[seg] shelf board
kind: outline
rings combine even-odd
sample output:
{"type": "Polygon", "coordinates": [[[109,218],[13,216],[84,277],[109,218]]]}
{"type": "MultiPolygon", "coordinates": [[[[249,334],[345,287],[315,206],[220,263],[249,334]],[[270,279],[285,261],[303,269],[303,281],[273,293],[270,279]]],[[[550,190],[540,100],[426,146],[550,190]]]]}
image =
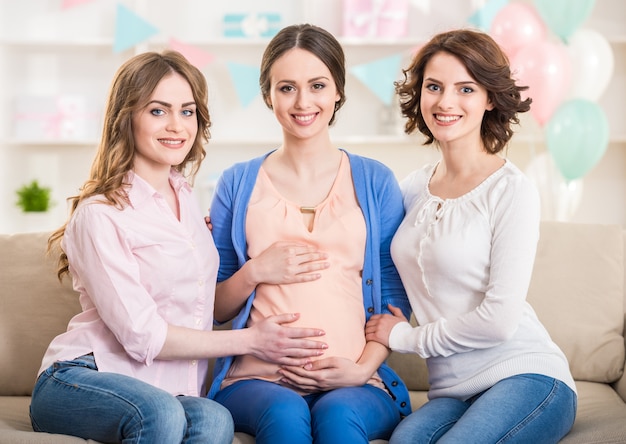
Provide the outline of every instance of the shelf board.
{"type": "MultiPolygon", "coordinates": [[[[400,135],[372,135],[370,136],[341,136],[333,138],[333,142],[338,146],[351,145],[391,145],[416,144],[416,139],[412,137],[400,135]]],[[[4,146],[47,147],[55,148],[60,147],[76,147],[87,146],[96,147],[100,141],[96,139],[78,139],[56,140],[45,139],[37,140],[5,139],[0,144],[4,146]]],[[[281,144],[281,138],[263,138],[259,139],[239,138],[211,138],[207,146],[226,146],[230,147],[245,146],[277,146],[281,144]]]]}
{"type": "MultiPolygon", "coordinates": [[[[369,136],[341,136],[332,138],[334,144],[339,147],[350,146],[392,145],[397,146],[414,146],[422,143],[422,139],[418,136],[392,135],[371,135],[369,136]]],[[[96,148],[100,141],[96,139],[72,140],[27,140],[7,139],[0,142],[0,146],[31,147],[67,148],[78,147],[91,147],[96,148]]],[[[209,148],[218,146],[223,147],[278,147],[281,143],[280,138],[267,138],[263,139],[211,138],[208,144],[209,148]]],[[[514,144],[525,143],[545,143],[544,138],[520,133],[513,136],[510,143],[514,144]]],[[[626,144],[626,134],[611,137],[608,143],[621,144],[626,144]]]]}
{"type": "Polygon", "coordinates": [[[30,140],[14,139],[8,139],[0,142],[0,144],[4,146],[42,147],[79,147],[88,146],[97,147],[99,141],[96,139],[60,139],[56,140],[48,139],[34,139],[30,140]]]}
{"type": "MultiPolygon", "coordinates": [[[[64,39],[58,40],[42,38],[14,39],[8,39],[0,40],[0,47],[46,50],[52,50],[62,48],[82,49],[103,48],[113,48],[114,42],[113,38],[103,37],[77,40],[68,40],[64,39]]],[[[395,48],[405,50],[418,47],[425,42],[424,38],[383,39],[339,37],[339,41],[345,49],[372,48],[391,49],[395,48]]],[[[269,42],[269,38],[234,38],[219,37],[205,40],[184,40],[184,44],[206,48],[220,48],[224,49],[235,48],[254,48],[263,49],[269,42]]],[[[135,47],[135,50],[143,48],[147,49],[168,47],[170,40],[154,39],[143,42],[135,47]]],[[[609,44],[619,46],[626,45],[626,35],[615,35],[607,37],[609,44]]]]}
{"type": "Polygon", "coordinates": [[[106,38],[91,38],[78,40],[59,40],[40,38],[16,39],[4,40],[0,40],[0,46],[24,48],[38,47],[44,49],[48,48],[52,49],[61,47],[82,48],[105,47],[113,47],[114,42],[112,38],[106,38]]]}
{"type": "MultiPolygon", "coordinates": [[[[112,47],[114,43],[113,38],[105,37],[100,38],[96,37],[92,38],[71,40],[63,39],[55,40],[57,39],[43,38],[11,39],[4,39],[0,40],[0,46],[55,48],[56,47],[112,47]]],[[[418,45],[424,42],[424,38],[380,39],[368,38],[340,37],[339,40],[342,45],[346,47],[409,47],[418,45]]],[[[209,47],[211,46],[220,47],[265,47],[269,42],[270,38],[239,38],[217,37],[203,40],[191,39],[183,40],[186,45],[209,47]]],[[[168,45],[170,40],[158,39],[147,40],[138,45],[151,47],[168,45]]]]}

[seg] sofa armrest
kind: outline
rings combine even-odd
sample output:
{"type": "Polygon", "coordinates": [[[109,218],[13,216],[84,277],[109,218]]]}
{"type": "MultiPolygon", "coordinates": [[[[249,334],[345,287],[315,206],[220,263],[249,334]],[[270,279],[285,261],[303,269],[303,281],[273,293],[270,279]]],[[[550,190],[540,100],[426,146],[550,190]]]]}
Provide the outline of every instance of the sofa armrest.
{"type": "MultiPolygon", "coordinates": [[[[621,377],[614,383],[612,384],[614,388],[626,403],[626,362],[625,364],[625,368],[622,373],[621,377]]],[[[626,312],[624,315],[624,335],[625,349],[626,347],[626,312]]]]}
{"type": "Polygon", "coordinates": [[[615,389],[625,403],[626,403],[626,373],[624,373],[620,379],[613,384],[614,389],[615,389]]]}

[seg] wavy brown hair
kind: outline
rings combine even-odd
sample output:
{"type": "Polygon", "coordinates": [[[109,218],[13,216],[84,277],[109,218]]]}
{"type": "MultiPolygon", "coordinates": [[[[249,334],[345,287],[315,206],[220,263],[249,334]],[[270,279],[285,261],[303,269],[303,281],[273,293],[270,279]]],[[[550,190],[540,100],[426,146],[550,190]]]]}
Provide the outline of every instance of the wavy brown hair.
{"type": "Polygon", "coordinates": [[[409,67],[403,70],[404,80],[395,82],[396,91],[400,98],[401,113],[407,118],[404,131],[409,135],[417,129],[426,136],[425,146],[434,143],[434,136],[428,128],[422,115],[420,106],[425,68],[433,56],[443,51],[457,58],[465,67],[474,80],[487,90],[488,98],[494,109],[485,112],[481,127],[481,138],[487,151],[494,154],[500,152],[506,145],[513,135],[512,124],[519,124],[518,113],[529,111],[532,98],[522,100],[520,92],[526,90],[528,86],[517,86],[512,77],[508,58],[496,42],[487,33],[465,29],[443,32],[435,36],[420,49],[413,59],[409,67]]]}
{"type": "Polygon", "coordinates": [[[310,52],[322,61],[329,70],[332,76],[340,98],[335,104],[334,113],[328,125],[332,125],[335,120],[336,114],[346,101],[345,88],[345,56],[341,45],[331,33],[320,27],[309,24],[297,24],[288,26],[280,30],[272,39],[266,48],[262,57],[259,82],[262,96],[267,106],[271,109],[270,100],[270,72],[275,61],[288,51],[294,48],[299,48],[310,52]]]}
{"type": "MultiPolygon", "coordinates": [[[[68,198],[71,218],[79,204],[84,200],[95,195],[103,195],[103,204],[109,204],[121,209],[128,205],[127,192],[129,184],[123,182],[125,177],[132,168],[136,150],[133,131],[132,117],[147,105],[153,92],[160,81],[165,77],[173,73],[181,75],[190,85],[196,106],[196,113],[198,124],[198,131],[191,149],[182,163],[172,167],[192,179],[195,177],[206,154],[204,147],[210,137],[209,129],[211,124],[208,108],[208,90],[206,80],[202,73],[195,67],[179,52],[167,50],[162,52],[148,52],[137,55],[127,61],[120,67],[115,75],[109,90],[105,111],[102,134],[98,149],[91,167],[89,178],[80,189],[79,195],[68,198]]],[[[67,226],[67,221],[63,226],[54,232],[48,240],[48,254],[59,254],[57,275],[60,279],[70,271],[67,256],[60,246],[67,226]]]]}

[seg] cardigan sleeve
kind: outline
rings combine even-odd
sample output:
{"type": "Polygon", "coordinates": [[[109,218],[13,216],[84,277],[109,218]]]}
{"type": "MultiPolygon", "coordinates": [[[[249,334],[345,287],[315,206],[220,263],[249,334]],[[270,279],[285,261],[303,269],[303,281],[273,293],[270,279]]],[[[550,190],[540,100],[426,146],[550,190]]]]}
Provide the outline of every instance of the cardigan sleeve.
{"type": "Polygon", "coordinates": [[[239,268],[238,260],[231,233],[233,229],[234,180],[234,176],[232,168],[224,172],[218,181],[210,209],[211,222],[213,226],[212,233],[214,241],[219,253],[220,263],[217,280],[220,282],[225,280],[232,276],[239,268]]]}
{"type": "Polygon", "coordinates": [[[401,279],[391,256],[390,249],[392,239],[405,214],[402,195],[398,183],[392,173],[388,172],[377,196],[378,200],[378,212],[380,216],[380,259],[381,273],[382,313],[390,313],[388,303],[401,309],[405,317],[410,318],[411,308],[401,279]]]}

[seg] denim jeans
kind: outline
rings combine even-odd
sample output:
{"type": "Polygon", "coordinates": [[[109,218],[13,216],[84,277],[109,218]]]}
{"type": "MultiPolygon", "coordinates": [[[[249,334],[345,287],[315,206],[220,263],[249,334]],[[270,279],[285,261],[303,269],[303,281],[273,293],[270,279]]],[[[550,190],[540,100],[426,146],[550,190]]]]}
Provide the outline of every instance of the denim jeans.
{"type": "Polygon", "coordinates": [[[546,376],[535,374],[521,374],[502,380],[489,389],[466,401],[449,398],[439,398],[433,399],[404,419],[395,430],[390,440],[390,444],[429,443],[449,444],[454,443],[472,444],[513,443],[539,443],[543,444],[556,443],[569,432],[574,422],[577,405],[577,395],[563,382],[546,376]]]}
{"type": "Polygon", "coordinates": [[[235,430],[255,436],[257,444],[297,444],[313,442],[323,444],[352,444],[365,443],[373,439],[388,439],[391,433],[400,420],[400,412],[390,395],[383,390],[370,385],[341,388],[322,393],[303,396],[290,389],[271,382],[256,380],[246,380],[237,382],[219,391],[214,399],[230,409],[235,422],[235,430]]]}
{"type": "Polygon", "coordinates": [[[92,355],[86,355],[71,361],[57,362],[41,374],[34,388],[30,409],[31,421],[35,431],[71,435],[103,442],[146,443],[232,443],[234,432],[232,418],[227,410],[215,402],[203,397],[185,396],[174,396],[163,390],[135,378],[114,373],[99,372],[92,355]]]}

